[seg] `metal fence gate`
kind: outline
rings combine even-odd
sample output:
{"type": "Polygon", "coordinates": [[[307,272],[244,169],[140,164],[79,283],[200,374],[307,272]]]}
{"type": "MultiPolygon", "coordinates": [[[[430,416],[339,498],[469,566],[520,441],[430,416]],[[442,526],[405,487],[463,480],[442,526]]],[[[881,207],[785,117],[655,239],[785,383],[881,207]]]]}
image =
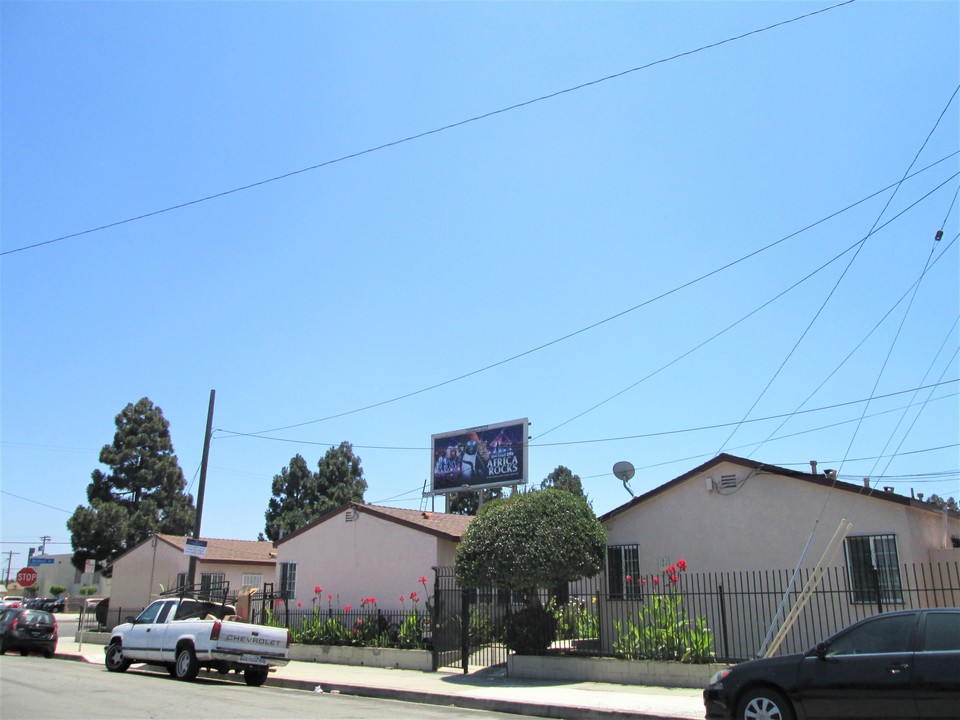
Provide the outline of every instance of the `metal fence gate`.
{"type": "Polygon", "coordinates": [[[464,672],[507,663],[508,650],[503,641],[505,616],[511,609],[503,602],[504,594],[493,591],[460,588],[456,583],[453,567],[434,567],[435,575],[432,636],[434,669],[445,667],[460,669],[464,672]]]}

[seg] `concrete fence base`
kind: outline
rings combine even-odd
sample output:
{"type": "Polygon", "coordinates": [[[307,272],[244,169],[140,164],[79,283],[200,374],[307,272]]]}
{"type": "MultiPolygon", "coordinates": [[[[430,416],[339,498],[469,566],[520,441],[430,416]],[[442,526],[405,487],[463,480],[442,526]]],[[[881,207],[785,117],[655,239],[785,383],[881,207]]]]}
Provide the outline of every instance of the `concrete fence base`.
{"type": "Polygon", "coordinates": [[[290,648],[290,659],[294,661],[303,661],[344,665],[413,670],[428,672],[432,671],[432,653],[428,651],[390,648],[315,645],[293,644],[290,648]]]}
{"type": "Polygon", "coordinates": [[[716,671],[723,668],[725,664],[687,664],[675,662],[650,661],[595,657],[509,655],[507,667],[509,677],[530,679],[617,683],[622,684],[685,688],[705,688],[716,671]]]}

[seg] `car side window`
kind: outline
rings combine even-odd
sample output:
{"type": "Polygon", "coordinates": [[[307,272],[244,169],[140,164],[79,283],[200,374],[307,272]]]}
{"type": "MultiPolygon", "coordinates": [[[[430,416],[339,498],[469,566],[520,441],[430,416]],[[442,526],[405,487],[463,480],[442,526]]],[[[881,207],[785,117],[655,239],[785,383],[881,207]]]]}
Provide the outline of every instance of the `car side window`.
{"type": "Polygon", "coordinates": [[[154,623],[164,603],[163,601],[156,601],[143,610],[135,621],[139,624],[154,623]]]}
{"type": "Polygon", "coordinates": [[[162,608],[155,621],[157,623],[161,623],[165,622],[171,610],[174,605],[174,601],[165,602],[162,608]]]}
{"type": "Polygon", "coordinates": [[[917,620],[917,614],[908,614],[886,617],[880,617],[861,624],[831,641],[827,651],[827,656],[888,653],[902,653],[910,650],[911,635],[917,620]]]}
{"type": "Polygon", "coordinates": [[[925,624],[924,639],[921,651],[929,652],[942,651],[960,651],[960,614],[956,613],[936,612],[931,612],[926,615],[925,624]]]}

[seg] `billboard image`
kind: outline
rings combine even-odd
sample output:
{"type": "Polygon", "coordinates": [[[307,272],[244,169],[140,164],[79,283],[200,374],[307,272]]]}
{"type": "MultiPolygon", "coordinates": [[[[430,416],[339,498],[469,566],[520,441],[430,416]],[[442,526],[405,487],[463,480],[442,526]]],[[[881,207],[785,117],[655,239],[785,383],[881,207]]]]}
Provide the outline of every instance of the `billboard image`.
{"type": "Polygon", "coordinates": [[[527,455],[528,419],[517,420],[433,435],[432,445],[431,492],[436,493],[446,493],[527,483],[527,455]]]}

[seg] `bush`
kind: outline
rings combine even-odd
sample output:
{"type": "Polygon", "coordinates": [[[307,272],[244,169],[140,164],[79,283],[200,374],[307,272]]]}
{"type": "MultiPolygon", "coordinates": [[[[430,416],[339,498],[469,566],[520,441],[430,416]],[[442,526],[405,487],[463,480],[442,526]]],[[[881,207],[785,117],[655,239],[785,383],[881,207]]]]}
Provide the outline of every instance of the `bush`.
{"type": "Polygon", "coordinates": [[[543,655],[556,637],[557,629],[557,621],[552,612],[543,607],[531,606],[514,613],[509,614],[506,619],[505,642],[508,648],[518,654],[525,655],[543,655]]]}
{"type": "Polygon", "coordinates": [[[55,597],[59,597],[63,593],[66,591],[66,587],[62,585],[52,585],[49,590],[51,595],[55,597]]]}

